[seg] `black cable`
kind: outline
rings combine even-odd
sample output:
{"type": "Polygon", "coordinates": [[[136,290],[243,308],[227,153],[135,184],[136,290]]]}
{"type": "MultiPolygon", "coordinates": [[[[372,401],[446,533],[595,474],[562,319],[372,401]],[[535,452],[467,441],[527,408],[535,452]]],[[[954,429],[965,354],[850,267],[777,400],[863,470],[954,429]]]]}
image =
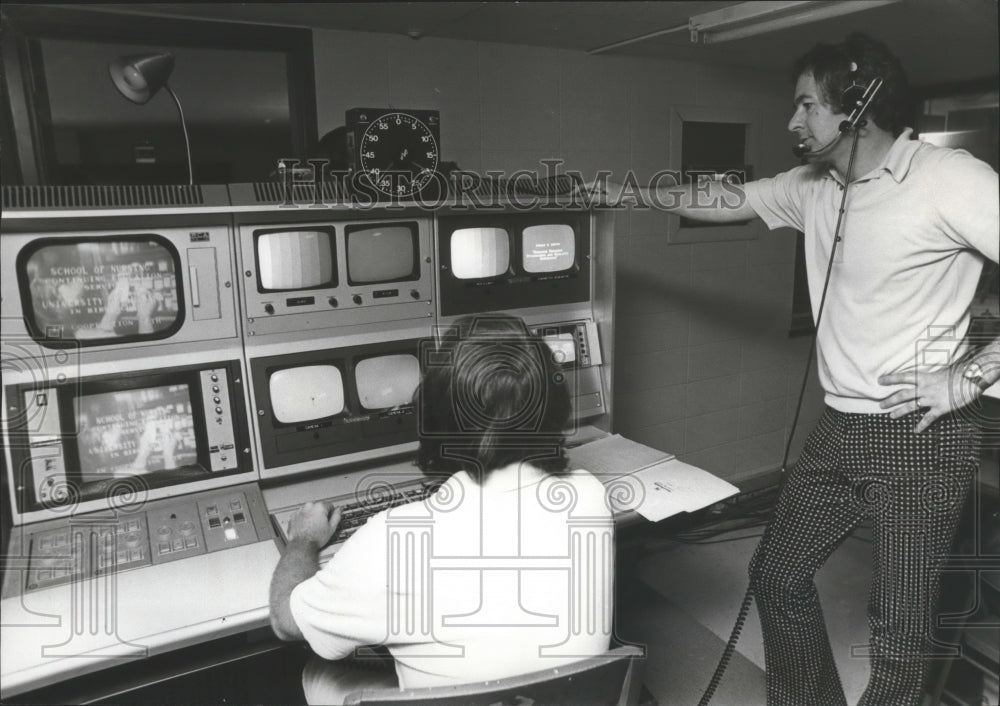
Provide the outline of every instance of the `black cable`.
{"type": "MultiPolygon", "coordinates": [[[[796,430],[813,357],[817,345],[818,333],[832,271],[837,245],[841,239],[840,233],[858,142],[859,133],[855,128],[852,143],[838,216],[821,298],[817,313],[813,336],[809,352],[790,433],[785,449],[781,467],[783,485],[792,441],[796,430]]],[[[699,702],[699,706],[707,706],[710,701],[722,678],[734,651],[753,600],[752,585],[748,585],[731,634],[716,669],[702,698],[699,702]]],[[[857,127],[864,125],[862,120],[857,127]]]]}

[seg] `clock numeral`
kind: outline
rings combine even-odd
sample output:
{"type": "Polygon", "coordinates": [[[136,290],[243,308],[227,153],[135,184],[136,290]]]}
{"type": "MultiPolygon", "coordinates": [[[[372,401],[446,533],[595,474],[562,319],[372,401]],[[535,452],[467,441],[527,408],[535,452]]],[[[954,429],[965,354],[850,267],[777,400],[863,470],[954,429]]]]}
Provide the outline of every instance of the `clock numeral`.
{"type": "Polygon", "coordinates": [[[388,128],[388,124],[384,121],[380,121],[376,124],[380,130],[387,130],[388,128]]]}
{"type": "Polygon", "coordinates": [[[375,153],[371,151],[363,152],[363,156],[367,158],[371,159],[375,157],[375,153]]]}
{"type": "Polygon", "coordinates": [[[428,135],[422,135],[421,137],[421,141],[425,143],[429,142],[430,138],[430,136],[428,135]]]}
{"type": "Polygon", "coordinates": [[[434,159],[436,155],[436,153],[432,151],[428,151],[425,156],[429,159],[434,159]]]}
{"type": "Polygon", "coordinates": [[[368,140],[372,142],[378,142],[379,140],[379,136],[377,135],[370,135],[369,137],[368,135],[368,140]]]}

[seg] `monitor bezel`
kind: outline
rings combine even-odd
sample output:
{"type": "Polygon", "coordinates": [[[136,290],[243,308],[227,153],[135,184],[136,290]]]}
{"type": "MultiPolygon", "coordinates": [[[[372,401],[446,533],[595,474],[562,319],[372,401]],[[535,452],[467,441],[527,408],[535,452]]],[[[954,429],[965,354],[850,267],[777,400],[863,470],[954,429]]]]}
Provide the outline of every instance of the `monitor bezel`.
{"type": "Polygon", "coordinates": [[[591,288],[591,230],[589,214],[585,212],[561,211],[557,213],[479,214],[441,215],[438,222],[436,251],[438,256],[438,290],[439,312],[442,317],[506,310],[528,310],[538,307],[584,303],[589,300],[591,288]],[[459,279],[452,274],[451,237],[458,230],[477,227],[498,228],[507,232],[509,240],[510,261],[507,273],[492,277],[459,279]],[[523,231],[527,226],[565,224],[572,228],[576,240],[573,266],[557,272],[529,273],[523,267],[523,231]]]}
{"type": "Polygon", "coordinates": [[[26,330],[35,342],[45,347],[55,349],[101,346],[126,346],[164,340],[175,335],[183,329],[187,316],[187,307],[182,259],[178,250],[170,240],[161,235],[153,233],[125,233],[110,235],[75,234],[67,237],[41,237],[31,240],[20,248],[16,256],[15,267],[21,304],[22,316],[26,330]],[[174,261],[178,314],[172,325],[154,333],[94,338],[52,338],[38,328],[27,269],[27,263],[33,255],[50,245],[74,246],[95,242],[153,242],[164,248],[174,261]]]}
{"type": "Polygon", "coordinates": [[[345,278],[348,286],[355,287],[375,287],[393,283],[419,281],[421,272],[419,230],[415,221],[402,221],[398,222],[384,221],[369,223],[357,223],[347,224],[343,227],[345,260],[344,264],[345,278]],[[399,278],[369,281],[356,281],[351,278],[351,258],[350,245],[352,233],[387,227],[406,227],[410,234],[412,253],[412,265],[410,273],[399,278]]]}
{"type": "Polygon", "coordinates": [[[250,376],[256,402],[256,424],[262,477],[282,474],[285,468],[307,468],[337,465],[338,458],[416,442],[418,437],[416,406],[412,399],[409,404],[378,410],[366,410],[361,403],[357,386],[356,367],[361,360],[395,354],[411,354],[419,361],[421,343],[426,337],[415,337],[257,357],[249,360],[250,376]],[[334,365],[341,370],[344,386],[345,408],[343,413],[331,417],[290,424],[275,419],[270,396],[270,377],[275,371],[311,365],[334,365]],[[320,439],[321,430],[327,430],[328,440],[320,439]]]}
{"type": "Polygon", "coordinates": [[[25,419],[23,423],[9,424],[6,429],[11,463],[10,471],[14,496],[14,508],[18,517],[34,517],[47,513],[56,516],[70,510],[100,509],[114,500],[103,495],[101,491],[136,489],[153,497],[161,497],[176,489],[176,494],[194,492],[205,481],[217,486],[220,479],[231,479],[226,485],[244,482],[256,472],[249,455],[240,452],[250,447],[240,365],[235,359],[149,370],[85,376],[74,380],[35,380],[4,385],[5,400],[10,419],[25,419]],[[87,395],[179,385],[188,384],[196,442],[198,465],[149,473],[94,479],[86,495],[81,491],[79,479],[83,474],[80,468],[76,423],[76,411],[79,399],[87,395]],[[16,412],[23,407],[24,393],[48,390],[56,389],[59,426],[59,441],[66,460],[66,482],[75,482],[75,493],[62,503],[41,502],[31,479],[32,469],[31,439],[35,435],[28,429],[26,415],[16,412]],[[200,374],[203,370],[226,369],[230,418],[236,447],[233,452],[240,460],[234,469],[210,471],[207,419],[197,402],[202,392],[200,374]]]}
{"type": "Polygon", "coordinates": [[[302,228],[284,227],[254,229],[252,238],[253,246],[253,258],[256,275],[256,287],[259,294],[266,294],[296,292],[310,292],[337,288],[340,282],[339,259],[335,226],[310,226],[302,228]],[[260,260],[259,241],[261,236],[274,233],[303,232],[304,231],[324,232],[329,238],[331,246],[330,250],[332,259],[332,281],[312,287],[290,288],[263,288],[260,266],[260,260]]]}

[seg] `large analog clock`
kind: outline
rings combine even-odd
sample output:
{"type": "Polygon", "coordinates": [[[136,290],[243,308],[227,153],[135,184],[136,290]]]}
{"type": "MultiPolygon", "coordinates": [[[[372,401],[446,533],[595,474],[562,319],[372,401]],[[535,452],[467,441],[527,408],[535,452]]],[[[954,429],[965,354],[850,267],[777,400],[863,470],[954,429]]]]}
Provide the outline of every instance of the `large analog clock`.
{"type": "Polygon", "coordinates": [[[347,112],[348,145],[354,171],[381,195],[394,198],[409,198],[415,196],[431,183],[438,168],[439,156],[439,113],[435,111],[380,109],[353,109],[347,112]]]}

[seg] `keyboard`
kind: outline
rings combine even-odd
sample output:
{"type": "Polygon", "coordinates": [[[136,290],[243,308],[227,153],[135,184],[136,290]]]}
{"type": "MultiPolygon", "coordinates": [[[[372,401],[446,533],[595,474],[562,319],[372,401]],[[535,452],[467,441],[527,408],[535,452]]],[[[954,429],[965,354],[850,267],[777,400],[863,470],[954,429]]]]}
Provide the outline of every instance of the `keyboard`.
{"type": "MultiPolygon", "coordinates": [[[[409,483],[393,486],[391,491],[380,489],[378,493],[370,493],[371,497],[367,497],[360,500],[353,494],[327,498],[322,501],[329,506],[341,509],[342,518],[337,530],[324,549],[344,542],[372,516],[386,509],[422,500],[435,493],[441,482],[431,482],[424,480],[416,480],[409,483]]],[[[272,519],[276,529],[285,542],[289,541],[289,524],[292,517],[302,505],[296,505],[276,510],[272,513],[272,519]]]]}

